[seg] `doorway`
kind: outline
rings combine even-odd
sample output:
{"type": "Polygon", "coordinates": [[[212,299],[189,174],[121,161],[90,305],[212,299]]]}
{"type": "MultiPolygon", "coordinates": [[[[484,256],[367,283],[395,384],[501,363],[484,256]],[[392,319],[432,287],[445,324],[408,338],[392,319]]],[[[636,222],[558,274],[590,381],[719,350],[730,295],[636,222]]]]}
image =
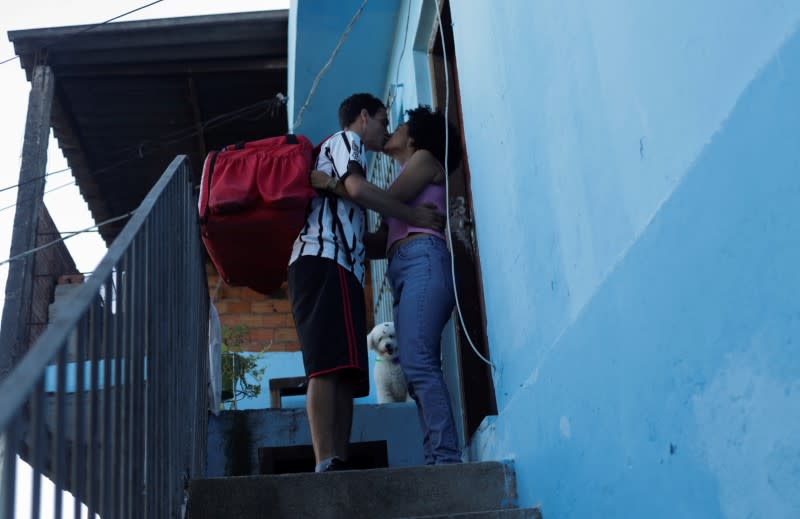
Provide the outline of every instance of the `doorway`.
{"type": "Polygon", "coordinates": [[[450,8],[448,0],[441,0],[441,26],[436,19],[428,46],[431,83],[431,93],[435,108],[444,111],[446,99],[449,120],[458,130],[458,134],[449,136],[460,140],[464,154],[461,166],[449,174],[449,202],[457,295],[466,329],[462,325],[459,319],[455,317],[456,360],[459,378],[461,410],[465,443],[468,443],[480,424],[487,415],[497,415],[497,407],[491,369],[472,349],[467,334],[477,350],[483,357],[490,360],[486,331],[485,310],[479,255],[475,235],[470,184],[469,151],[463,132],[463,116],[450,8]],[[443,49],[442,38],[446,44],[443,49]]]}

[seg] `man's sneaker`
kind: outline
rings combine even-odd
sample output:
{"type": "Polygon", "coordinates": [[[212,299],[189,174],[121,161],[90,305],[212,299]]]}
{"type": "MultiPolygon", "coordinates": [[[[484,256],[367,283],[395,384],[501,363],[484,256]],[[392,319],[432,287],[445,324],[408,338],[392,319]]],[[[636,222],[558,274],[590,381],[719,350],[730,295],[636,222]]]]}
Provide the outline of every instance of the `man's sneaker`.
{"type": "Polygon", "coordinates": [[[322,461],[317,467],[316,465],[315,472],[329,472],[334,471],[349,470],[349,466],[345,461],[338,457],[333,457],[322,461]]]}

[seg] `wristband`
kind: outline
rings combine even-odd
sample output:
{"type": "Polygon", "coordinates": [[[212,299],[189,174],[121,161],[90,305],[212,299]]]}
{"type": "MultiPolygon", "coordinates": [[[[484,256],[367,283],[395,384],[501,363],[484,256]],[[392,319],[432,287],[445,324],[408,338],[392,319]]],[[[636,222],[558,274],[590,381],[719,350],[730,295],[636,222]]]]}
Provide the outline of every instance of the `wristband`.
{"type": "Polygon", "coordinates": [[[326,190],[329,191],[335,191],[339,184],[339,180],[335,177],[332,176],[328,181],[326,185],[326,190]]]}

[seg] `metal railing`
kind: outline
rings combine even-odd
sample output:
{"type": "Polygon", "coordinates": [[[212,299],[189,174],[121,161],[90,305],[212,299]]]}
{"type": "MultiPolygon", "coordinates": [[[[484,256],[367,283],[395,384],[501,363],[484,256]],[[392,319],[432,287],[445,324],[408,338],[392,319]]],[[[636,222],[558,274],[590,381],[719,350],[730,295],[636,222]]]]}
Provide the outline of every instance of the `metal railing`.
{"type": "Polygon", "coordinates": [[[56,485],[53,506],[57,518],[64,512],[63,490],[75,496],[73,516],[96,518],[179,518],[183,511],[186,480],[204,474],[207,423],[208,291],[188,160],[181,155],[172,162],[109,249],[103,260],[75,297],[71,306],[46,331],[0,386],[0,519],[14,518],[16,490],[30,487],[32,517],[39,517],[42,474],[56,485]],[[20,481],[17,470],[18,456],[33,468],[33,480],[20,481]]]}

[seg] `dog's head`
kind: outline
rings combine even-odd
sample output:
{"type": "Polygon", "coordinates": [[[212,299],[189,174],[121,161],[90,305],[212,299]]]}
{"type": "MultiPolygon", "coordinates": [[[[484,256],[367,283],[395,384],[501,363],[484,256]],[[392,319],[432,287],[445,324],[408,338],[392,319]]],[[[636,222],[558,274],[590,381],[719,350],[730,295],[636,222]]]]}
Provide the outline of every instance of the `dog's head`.
{"type": "Polygon", "coordinates": [[[395,330],[393,322],[385,322],[375,326],[368,335],[367,339],[369,348],[375,351],[379,357],[385,360],[394,360],[398,355],[398,345],[395,334],[395,330]]]}

